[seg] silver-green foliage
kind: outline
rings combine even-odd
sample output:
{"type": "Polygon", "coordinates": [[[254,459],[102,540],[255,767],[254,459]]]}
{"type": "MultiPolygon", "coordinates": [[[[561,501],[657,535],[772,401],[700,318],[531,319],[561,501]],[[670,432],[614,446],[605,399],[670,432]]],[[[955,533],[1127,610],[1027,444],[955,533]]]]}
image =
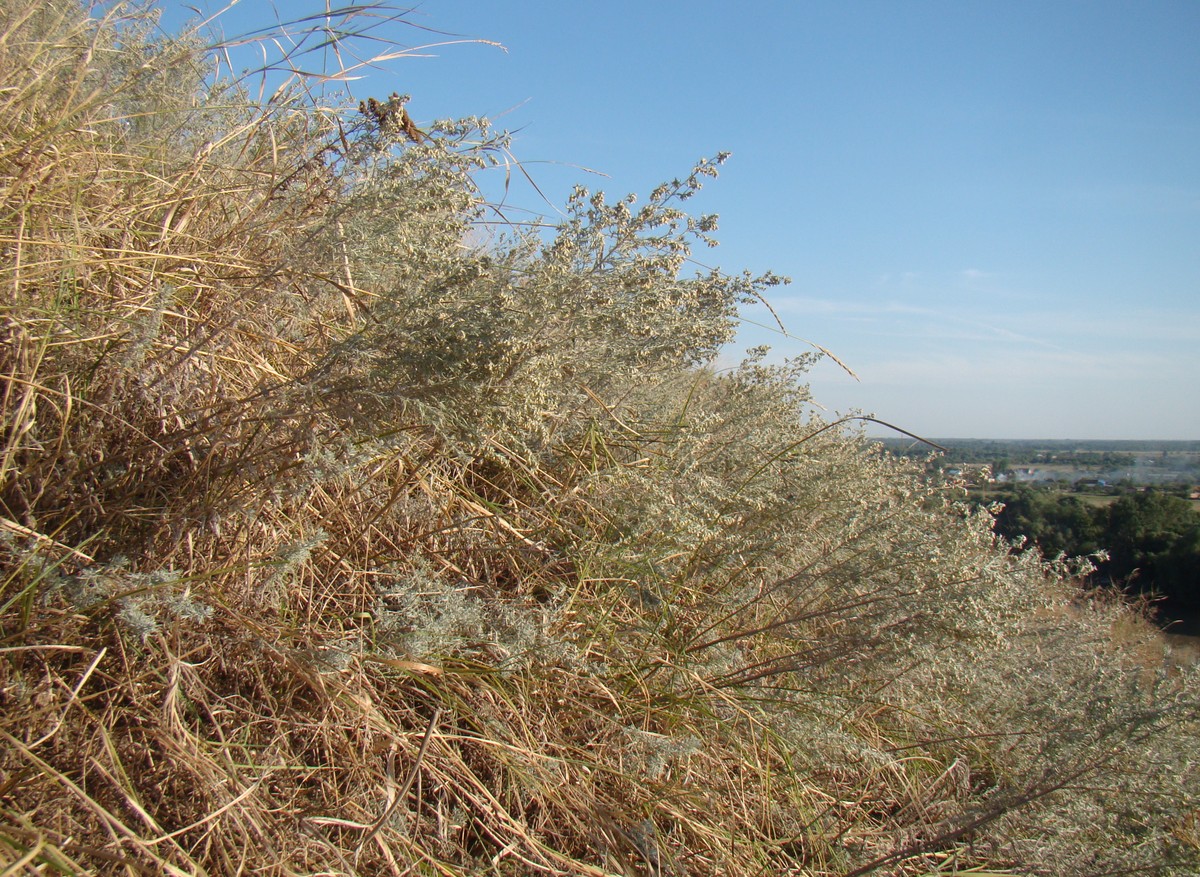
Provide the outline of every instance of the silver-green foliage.
{"type": "Polygon", "coordinates": [[[907,762],[850,720],[866,704],[904,717],[902,735],[949,738],[937,757],[957,782],[953,796],[910,802],[899,808],[891,847],[879,847],[881,864],[969,837],[1028,867],[1058,873],[1101,873],[1121,867],[1184,874],[1195,851],[1174,835],[1198,794],[1186,754],[1194,741],[1195,700],[1176,679],[1150,685],[1136,659],[1102,647],[1113,617],[1072,619],[1079,600],[1068,570],[996,542],[987,514],[969,511],[954,493],[928,485],[919,472],[843,435],[812,412],[802,380],[808,361],[767,367],[756,355],[728,374],[704,367],[731,331],[736,307],[776,278],[681,277],[691,240],[706,240],[712,220],[684,220],[671,201],[691,193],[713,166],[703,163],[687,181],[658,189],[643,209],[578,190],[556,235],[544,241],[527,236],[510,249],[463,256],[445,291],[414,303],[398,296],[390,313],[426,334],[397,334],[391,366],[406,365],[404,393],[457,438],[495,438],[502,447],[537,449],[551,469],[586,446],[592,457],[569,491],[580,515],[571,549],[599,580],[653,595],[661,619],[636,629],[647,637],[667,637],[681,668],[713,687],[751,697],[796,750],[799,761],[851,770],[867,761],[902,775],[907,762]],[[691,629],[673,614],[680,604],[701,612],[708,622],[691,629]],[[1130,816],[1128,796],[1140,801],[1141,816],[1130,816]]]}
{"type": "Polygon", "coordinates": [[[374,291],[360,327],[332,352],[325,366],[341,392],[349,390],[373,401],[373,409],[415,411],[471,445],[496,434],[529,450],[540,448],[593,394],[607,397],[627,386],[708,361],[735,334],[737,307],[782,280],[776,276],[729,276],[717,271],[688,274],[685,266],[695,244],[710,244],[715,218],[690,219],[677,205],[692,196],[725,158],[701,161],[689,176],[657,188],[640,208],[632,195],[610,204],[604,195],[578,187],[569,200],[565,219],[544,239],[542,230],[520,230],[488,248],[470,246],[472,221],[481,215],[469,174],[490,163],[504,142],[476,120],[440,127],[440,136],[409,148],[391,162],[368,168],[355,183],[335,245],[345,247],[351,276],[374,291]]]}
{"type": "Polygon", "coordinates": [[[766,367],[752,359],[728,375],[692,371],[629,392],[611,420],[605,452],[582,488],[606,525],[591,561],[610,578],[667,596],[662,612],[676,623],[644,628],[648,636],[672,638],[683,687],[693,680],[751,701],[793,754],[797,768],[821,775],[842,771],[895,776],[911,788],[857,859],[886,870],[904,859],[969,840],[999,861],[1013,861],[1034,873],[1093,874],[1129,871],[1183,875],[1196,865],[1196,847],[1180,836],[1200,800],[1200,784],[1193,766],[1199,703],[1187,678],[1146,668],[1143,650],[1156,634],[1146,629],[1139,644],[1113,644],[1122,624],[1139,629],[1124,607],[1083,595],[1074,584],[1078,571],[1063,562],[1047,564],[1034,552],[1014,553],[993,535],[989,514],[970,510],[955,493],[929,484],[919,472],[834,431],[808,411],[795,370],[766,367]],[[705,623],[693,628],[678,607],[699,608],[705,623]],[[887,716],[885,734],[862,715],[887,716]],[[914,762],[930,772],[912,777],[914,762]]]}

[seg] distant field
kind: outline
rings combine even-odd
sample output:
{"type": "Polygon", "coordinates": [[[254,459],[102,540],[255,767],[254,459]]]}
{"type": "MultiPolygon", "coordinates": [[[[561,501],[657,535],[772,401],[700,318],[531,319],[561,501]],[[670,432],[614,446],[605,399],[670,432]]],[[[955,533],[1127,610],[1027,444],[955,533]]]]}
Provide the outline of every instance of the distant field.
{"type": "MultiPolygon", "coordinates": [[[[1076,497],[1087,506],[1095,508],[1104,508],[1109,506],[1116,502],[1119,496],[1084,493],[1076,493],[1072,491],[1062,491],[1060,495],[1068,495],[1076,497]]],[[[1200,500],[1190,500],[1191,505],[1194,510],[1200,511],[1200,500]]]]}
{"type": "Polygon", "coordinates": [[[1116,496],[1111,496],[1091,494],[1070,494],[1076,496],[1086,505],[1096,508],[1102,508],[1113,504],[1119,498],[1116,496]]]}

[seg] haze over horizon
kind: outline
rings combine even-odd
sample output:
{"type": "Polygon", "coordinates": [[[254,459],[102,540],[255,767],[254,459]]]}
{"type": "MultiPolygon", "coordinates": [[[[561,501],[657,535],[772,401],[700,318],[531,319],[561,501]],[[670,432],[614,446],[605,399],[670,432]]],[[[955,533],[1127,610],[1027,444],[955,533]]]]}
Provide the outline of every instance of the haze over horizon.
{"type": "MultiPolygon", "coordinates": [[[[561,205],[575,182],[619,196],[686,173],[696,159],[729,150],[733,156],[689,210],[720,214],[719,249],[694,254],[707,266],[789,275],[794,283],[775,291],[770,304],[791,333],[832,350],[860,379],[825,360],[810,374],[814,398],[832,414],[860,410],[929,438],[1200,439],[1200,54],[1200,4],[1092,2],[747,3],[737,11],[717,1],[586,4],[426,0],[404,19],[379,32],[409,47],[473,37],[496,42],[447,44],[392,62],[351,85],[351,102],[396,91],[412,95],[409,110],[417,122],[479,114],[514,132],[512,151],[552,204],[561,205]]],[[[770,343],[777,359],[812,348],[764,328],[774,317],[756,308],[725,360],[734,363],[746,347],[770,343]]],[[[217,20],[228,36],[276,23],[275,7],[264,0],[243,0],[217,20]]],[[[278,8],[285,20],[321,11],[321,3],[296,0],[278,8]]],[[[190,15],[184,3],[164,2],[164,27],[172,29],[190,15]]],[[[532,187],[514,189],[514,204],[548,210],[532,187]]],[[[200,2],[206,15],[226,5],[200,2]]]]}

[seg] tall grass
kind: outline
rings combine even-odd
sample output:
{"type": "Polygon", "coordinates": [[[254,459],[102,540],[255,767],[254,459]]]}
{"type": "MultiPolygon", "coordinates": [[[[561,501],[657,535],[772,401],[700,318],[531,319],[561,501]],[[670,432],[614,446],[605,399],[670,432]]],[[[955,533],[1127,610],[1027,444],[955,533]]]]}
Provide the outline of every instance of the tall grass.
{"type": "MultiPolygon", "coordinates": [[[[489,213],[475,175],[511,158],[506,138],[480,120],[421,122],[417,135],[401,96],[360,101],[308,89],[298,50],[270,67],[296,72],[278,88],[227,75],[222,54],[194,33],[161,37],[145,7],[57,2],[0,5],[0,376],[0,865],[4,874],[709,874],[1194,873],[1198,866],[1195,675],[1162,665],[1151,630],[1121,605],[1076,590],[1069,567],[1011,551],[954,494],[817,417],[802,381],[809,360],[768,367],[757,352],[728,373],[710,365],[735,332],[739,304],[762,297],[780,278],[687,273],[691,248],[708,242],[714,219],[688,217],[682,204],[718,171],[721,155],[637,201],[577,189],[556,228],[478,235],[489,213]]],[[[349,51],[381,7],[353,5],[291,32],[349,51]]]]}

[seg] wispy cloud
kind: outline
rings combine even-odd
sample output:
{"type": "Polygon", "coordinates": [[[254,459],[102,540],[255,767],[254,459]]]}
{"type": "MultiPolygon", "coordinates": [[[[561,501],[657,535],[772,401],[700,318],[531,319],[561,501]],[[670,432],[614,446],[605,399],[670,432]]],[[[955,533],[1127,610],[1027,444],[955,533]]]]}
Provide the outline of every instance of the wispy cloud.
{"type": "MultiPolygon", "coordinates": [[[[853,323],[855,332],[877,338],[940,340],[963,342],[1016,342],[1056,347],[1056,342],[1037,333],[1024,330],[1025,322],[1009,314],[976,313],[966,308],[955,310],[906,304],[893,301],[877,302],[851,302],[826,299],[805,298],[789,300],[774,307],[781,316],[799,318],[820,318],[832,323],[853,323]]],[[[809,334],[820,334],[810,327],[809,334]]]]}
{"type": "Polygon", "coordinates": [[[932,436],[1023,437],[1085,437],[1101,435],[1136,438],[1167,435],[1184,438],[1200,434],[1200,399],[1182,390],[1200,369],[1200,353],[1186,359],[1147,353],[1022,351],[989,356],[942,353],[888,357],[858,364],[862,382],[853,385],[830,368],[815,369],[812,382],[813,396],[831,411],[861,410],[932,436]]]}
{"type": "Polygon", "coordinates": [[[959,272],[959,278],[968,283],[976,283],[987,280],[992,279],[995,275],[976,268],[967,268],[959,272]]]}
{"type": "Polygon", "coordinates": [[[1156,375],[1163,376],[1178,372],[1182,364],[1158,354],[1015,349],[986,356],[940,353],[888,358],[858,364],[863,383],[877,381],[882,385],[927,386],[977,386],[1022,384],[1031,388],[1083,381],[1098,383],[1123,383],[1156,375]]]}
{"type": "MultiPolygon", "coordinates": [[[[786,326],[829,347],[857,372],[857,382],[832,364],[819,365],[810,375],[814,398],[831,411],[863,410],[934,434],[991,436],[1188,435],[1190,429],[1200,436],[1200,396],[1191,391],[1200,369],[1200,305],[1153,308],[1145,297],[1131,296],[1119,305],[1096,299],[1074,309],[1057,297],[1045,296],[1042,301],[994,292],[995,276],[980,268],[966,268],[951,276],[943,289],[931,294],[920,285],[877,287],[851,295],[786,296],[773,304],[786,326]]],[[[798,352],[786,339],[764,338],[781,357],[798,352]]]]}
{"type": "Polygon", "coordinates": [[[785,323],[803,320],[808,334],[820,337],[822,327],[811,322],[819,319],[832,330],[839,324],[852,324],[855,331],[878,336],[966,341],[1018,342],[1054,348],[1069,347],[1077,343],[1186,342],[1200,344],[1200,307],[1194,310],[1173,309],[1148,310],[1143,306],[1119,311],[1098,305],[1090,309],[1068,310],[1048,308],[1002,308],[995,302],[964,301],[933,306],[886,300],[869,301],[793,296],[772,304],[785,323]]]}

